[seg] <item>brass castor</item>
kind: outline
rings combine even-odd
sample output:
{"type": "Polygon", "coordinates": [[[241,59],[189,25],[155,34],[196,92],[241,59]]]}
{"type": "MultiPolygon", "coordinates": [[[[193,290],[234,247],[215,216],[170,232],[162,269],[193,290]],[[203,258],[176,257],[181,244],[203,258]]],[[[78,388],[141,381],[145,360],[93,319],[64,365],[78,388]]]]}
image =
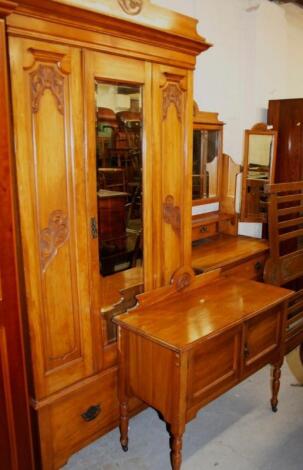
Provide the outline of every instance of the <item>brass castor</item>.
{"type": "Polygon", "coordinates": [[[127,452],[128,450],[128,444],[124,445],[121,445],[124,452],[127,452]]]}
{"type": "Polygon", "coordinates": [[[289,353],[286,357],[287,363],[292,373],[297,380],[299,384],[303,385],[303,344],[302,344],[289,353]]]}
{"type": "Polygon", "coordinates": [[[278,410],[278,406],[276,405],[272,405],[272,411],[276,413],[278,410]]]}

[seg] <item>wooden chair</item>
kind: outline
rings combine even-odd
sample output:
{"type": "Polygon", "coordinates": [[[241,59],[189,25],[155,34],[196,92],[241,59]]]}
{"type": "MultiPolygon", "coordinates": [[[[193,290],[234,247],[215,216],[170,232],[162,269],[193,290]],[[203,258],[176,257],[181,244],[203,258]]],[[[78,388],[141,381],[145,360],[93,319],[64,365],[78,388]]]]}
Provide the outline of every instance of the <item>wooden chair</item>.
{"type": "Polygon", "coordinates": [[[266,185],[265,190],[268,195],[268,222],[270,249],[270,256],[265,266],[264,273],[264,282],[279,286],[286,285],[296,290],[295,294],[288,303],[288,314],[286,338],[286,354],[292,350],[303,342],[303,238],[303,181],[296,182],[273,184],[266,185]]]}

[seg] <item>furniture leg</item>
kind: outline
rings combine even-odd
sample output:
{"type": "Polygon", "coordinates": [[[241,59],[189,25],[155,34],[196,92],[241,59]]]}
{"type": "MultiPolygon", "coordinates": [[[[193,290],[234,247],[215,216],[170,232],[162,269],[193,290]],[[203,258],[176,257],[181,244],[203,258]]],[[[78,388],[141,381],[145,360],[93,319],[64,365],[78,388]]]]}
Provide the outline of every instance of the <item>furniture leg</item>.
{"type": "Polygon", "coordinates": [[[179,470],[181,469],[182,457],[182,434],[175,434],[171,431],[171,458],[172,470],[179,470]]]}
{"type": "Polygon", "coordinates": [[[272,393],[271,404],[272,410],[273,412],[277,412],[278,398],[278,394],[280,387],[281,367],[283,363],[283,360],[278,363],[273,365],[272,374],[272,393]]]}
{"type": "Polygon", "coordinates": [[[120,431],[120,441],[123,451],[126,452],[128,451],[128,427],[129,419],[127,402],[124,402],[120,404],[120,427],[119,425],[120,431]]]}

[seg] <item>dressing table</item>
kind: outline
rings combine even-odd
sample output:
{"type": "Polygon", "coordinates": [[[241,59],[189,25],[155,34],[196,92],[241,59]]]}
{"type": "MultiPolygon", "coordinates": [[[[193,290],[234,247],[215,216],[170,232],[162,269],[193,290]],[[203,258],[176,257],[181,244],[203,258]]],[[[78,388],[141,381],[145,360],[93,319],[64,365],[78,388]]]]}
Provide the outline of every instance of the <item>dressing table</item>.
{"type": "Polygon", "coordinates": [[[124,451],[128,451],[128,438],[129,400],[134,397],[155,408],[163,417],[169,427],[171,435],[171,454],[172,470],[181,469],[182,453],[182,438],[187,422],[194,418],[200,408],[267,364],[273,364],[272,393],[271,403],[273,411],[277,411],[277,397],[279,388],[280,370],[283,361],[286,312],[286,303],[292,292],[287,290],[241,278],[220,275],[218,270],[195,277],[186,269],[176,273],[172,280],[172,285],[139,296],[139,306],[132,311],[115,317],[114,321],[118,326],[120,426],[121,444],[124,451]]]}
{"type": "MultiPolygon", "coordinates": [[[[200,212],[192,216],[192,267],[196,273],[208,272],[213,269],[220,268],[226,273],[233,274],[239,273],[249,279],[262,280],[264,266],[267,258],[269,249],[267,240],[248,237],[238,235],[238,215],[235,209],[237,178],[242,169],[240,165],[235,164],[231,158],[222,152],[223,142],[223,128],[224,124],[218,117],[217,113],[199,111],[195,103],[194,110],[194,135],[193,158],[193,185],[192,202],[194,210],[200,212]]],[[[244,158],[244,177],[246,182],[248,163],[248,155],[252,158],[254,148],[249,155],[247,143],[244,158]]],[[[267,134],[266,130],[259,125],[254,127],[250,134],[256,136],[260,132],[262,136],[267,134]]],[[[270,137],[275,132],[269,131],[270,137]]],[[[248,136],[248,130],[245,135],[248,136]]]]}

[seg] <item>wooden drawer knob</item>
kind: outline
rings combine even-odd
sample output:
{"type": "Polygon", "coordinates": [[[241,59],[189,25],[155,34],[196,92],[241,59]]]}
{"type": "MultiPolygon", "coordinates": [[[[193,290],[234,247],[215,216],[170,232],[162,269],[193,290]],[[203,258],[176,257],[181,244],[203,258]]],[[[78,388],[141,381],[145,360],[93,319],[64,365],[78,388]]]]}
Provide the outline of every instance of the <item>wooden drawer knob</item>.
{"type": "Polygon", "coordinates": [[[80,414],[84,421],[88,422],[93,420],[100,414],[101,410],[101,406],[99,405],[91,405],[84,413],[80,414]]]}
{"type": "Polygon", "coordinates": [[[249,357],[250,353],[249,348],[247,344],[245,344],[244,347],[244,355],[246,358],[249,357]]]}

